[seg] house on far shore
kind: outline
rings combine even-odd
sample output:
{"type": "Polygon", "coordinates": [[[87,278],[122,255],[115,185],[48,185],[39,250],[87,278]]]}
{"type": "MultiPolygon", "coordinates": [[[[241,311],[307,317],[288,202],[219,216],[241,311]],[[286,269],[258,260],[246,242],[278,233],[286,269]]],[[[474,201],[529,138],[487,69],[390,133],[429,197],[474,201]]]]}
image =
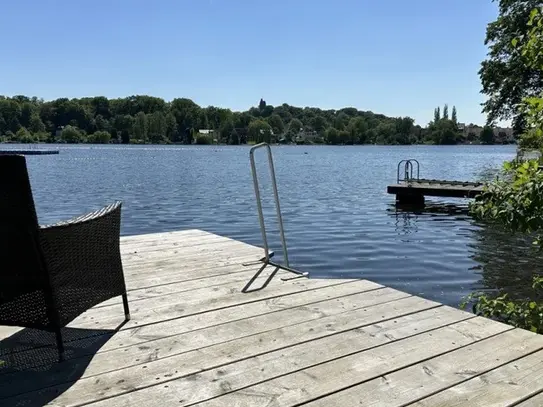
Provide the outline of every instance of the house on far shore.
{"type": "MultiPolygon", "coordinates": [[[[480,134],[483,130],[483,127],[471,123],[467,125],[464,123],[458,123],[458,128],[462,133],[465,138],[469,141],[473,141],[479,138],[480,134]]],[[[495,139],[497,143],[514,143],[515,139],[513,129],[511,128],[494,127],[493,130],[495,139]]]]}
{"type": "Polygon", "coordinates": [[[322,137],[315,131],[307,131],[309,130],[300,129],[300,132],[295,136],[295,140],[293,140],[297,143],[316,143],[323,142],[322,137]]]}
{"type": "MultiPolygon", "coordinates": [[[[197,135],[198,134],[208,137],[213,140],[214,143],[217,143],[217,140],[216,131],[212,129],[200,129],[197,131],[197,135]]],[[[196,136],[193,141],[194,144],[196,141],[196,136]]]]}
{"type": "Polygon", "coordinates": [[[61,138],[62,132],[64,128],[64,126],[57,126],[56,130],[55,131],[54,139],[56,140],[60,140],[61,138]]]}

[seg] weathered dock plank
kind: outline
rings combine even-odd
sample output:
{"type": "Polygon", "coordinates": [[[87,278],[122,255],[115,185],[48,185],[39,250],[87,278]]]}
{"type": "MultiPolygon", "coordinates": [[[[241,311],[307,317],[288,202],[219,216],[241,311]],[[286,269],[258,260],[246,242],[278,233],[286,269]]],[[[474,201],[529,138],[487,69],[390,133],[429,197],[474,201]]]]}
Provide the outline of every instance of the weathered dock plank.
{"type": "MultiPolygon", "coordinates": [[[[502,332],[507,329],[478,319],[472,319],[395,342],[389,343],[372,349],[337,359],[244,389],[220,397],[201,404],[203,406],[250,406],[263,405],[271,407],[298,405],[335,393],[367,380],[378,378],[393,371],[407,367],[420,360],[431,359],[502,332]]],[[[329,402],[323,405],[332,406],[358,405],[361,400],[366,400],[366,394],[360,394],[355,404],[329,402]]]]}
{"type": "MultiPolygon", "coordinates": [[[[38,331],[13,327],[0,327],[0,405],[5,406],[159,406],[170,405],[237,406],[350,405],[379,406],[539,406],[543,389],[543,337],[364,280],[324,280],[300,278],[284,281],[279,277],[292,275],[279,271],[265,288],[247,293],[241,293],[242,286],[260,269],[260,264],[246,264],[262,259],[263,249],[198,230],[122,237],[122,253],[132,317],[131,322],[119,327],[123,317],[121,301],[110,299],[85,313],[66,328],[67,361],[58,364],[52,335],[38,331]]],[[[253,284],[258,288],[275,270],[270,265],[253,284]]]]}
{"type": "Polygon", "coordinates": [[[475,377],[463,383],[424,399],[413,405],[417,407],[432,407],[439,406],[456,407],[468,404],[473,407],[509,406],[514,405],[540,390],[543,382],[543,350],[513,361],[481,375],[475,377]]]}
{"type": "Polygon", "coordinates": [[[537,394],[518,404],[513,405],[516,407],[539,407],[543,406],[543,392],[539,391],[541,392],[537,394]]]}
{"type": "MultiPolygon", "coordinates": [[[[543,342],[543,337],[521,330],[513,329],[439,356],[434,358],[422,358],[421,362],[413,364],[402,369],[365,382],[359,385],[309,404],[313,406],[350,405],[356,401],[363,399],[365,406],[399,406],[410,405],[429,395],[446,389],[509,362],[514,361],[524,355],[541,349],[543,342]]],[[[451,406],[456,404],[430,404],[424,406],[451,406]]],[[[470,401],[466,400],[465,404],[459,404],[467,407],[471,407],[470,401]]]]}
{"type": "MultiPolygon", "coordinates": [[[[191,375],[169,382],[170,392],[165,393],[157,386],[144,391],[134,392],[113,399],[112,407],[120,406],[139,405],[149,397],[159,399],[166,405],[174,404],[182,406],[205,401],[242,388],[278,377],[287,373],[316,365],[345,355],[345,348],[349,348],[351,353],[355,353],[390,342],[402,339],[460,321],[465,317],[444,306],[420,312],[420,324],[414,324],[415,317],[411,314],[382,322],[336,333],[311,341],[297,344],[285,349],[263,354],[228,365],[191,375]],[[194,381],[205,382],[209,384],[202,389],[193,385],[194,381]]],[[[106,401],[97,405],[106,406],[106,401]]]]}

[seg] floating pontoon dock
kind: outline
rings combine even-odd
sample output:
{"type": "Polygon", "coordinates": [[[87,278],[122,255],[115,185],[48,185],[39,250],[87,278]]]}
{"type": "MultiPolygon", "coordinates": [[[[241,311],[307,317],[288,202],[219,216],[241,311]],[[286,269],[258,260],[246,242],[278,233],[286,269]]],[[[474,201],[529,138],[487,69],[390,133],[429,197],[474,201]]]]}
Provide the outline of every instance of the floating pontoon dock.
{"type": "Polygon", "coordinates": [[[396,201],[401,204],[410,204],[423,205],[425,196],[463,198],[474,198],[483,192],[484,188],[484,184],[479,182],[471,182],[443,180],[427,179],[419,178],[419,164],[417,160],[403,160],[398,164],[397,173],[397,183],[392,185],[387,186],[387,193],[396,195],[396,201]],[[401,175],[401,166],[404,165],[404,171],[401,175]],[[416,177],[414,174],[414,168],[416,168],[416,177]]]}

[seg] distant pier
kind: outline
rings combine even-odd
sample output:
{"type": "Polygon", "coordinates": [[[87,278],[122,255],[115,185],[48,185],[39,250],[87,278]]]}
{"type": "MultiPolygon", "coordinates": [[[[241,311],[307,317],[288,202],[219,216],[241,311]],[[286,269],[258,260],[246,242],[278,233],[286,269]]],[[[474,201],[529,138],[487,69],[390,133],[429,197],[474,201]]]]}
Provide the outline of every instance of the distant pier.
{"type": "Polygon", "coordinates": [[[483,192],[484,188],[484,184],[480,182],[459,181],[427,179],[419,178],[420,173],[418,160],[403,160],[398,164],[397,175],[397,184],[387,186],[387,192],[390,194],[395,194],[397,203],[402,204],[424,205],[425,196],[461,198],[474,198],[483,192]],[[400,173],[403,165],[403,174],[400,173]]]}
{"type": "Polygon", "coordinates": [[[0,155],[50,155],[59,154],[59,150],[57,149],[0,149],[0,155]]]}

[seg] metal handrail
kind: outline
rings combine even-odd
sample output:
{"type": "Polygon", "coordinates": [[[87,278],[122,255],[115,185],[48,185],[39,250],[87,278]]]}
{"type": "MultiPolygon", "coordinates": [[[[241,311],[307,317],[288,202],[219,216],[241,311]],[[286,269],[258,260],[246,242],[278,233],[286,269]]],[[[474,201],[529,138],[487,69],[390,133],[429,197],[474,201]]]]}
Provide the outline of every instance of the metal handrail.
{"type": "Polygon", "coordinates": [[[250,157],[253,180],[259,218],[265,253],[265,259],[268,263],[270,259],[269,252],[269,248],[266,231],[261,197],[254,155],[254,153],[257,149],[266,147],[267,151],[270,174],[274,196],[281,240],[285,265],[289,267],[288,253],[287,248],[280,205],[275,173],[271,148],[268,143],[260,143],[250,149],[250,157]]]}
{"type": "Polygon", "coordinates": [[[417,175],[416,179],[419,179],[420,175],[420,165],[417,159],[408,159],[406,160],[402,160],[398,163],[397,170],[397,182],[400,183],[400,181],[407,181],[410,179],[414,179],[413,176],[413,171],[414,169],[413,162],[416,163],[417,175]],[[406,163],[404,165],[404,177],[402,180],[400,177],[400,168],[402,163],[406,163]]]}
{"type": "Polygon", "coordinates": [[[271,147],[268,143],[261,143],[254,146],[250,149],[250,159],[255,195],[257,203],[257,208],[263,243],[265,254],[263,261],[267,264],[275,266],[300,275],[307,276],[308,273],[299,271],[291,268],[289,262],[287,245],[285,235],[278,191],[271,147]],[[283,251],[284,264],[278,264],[271,261],[269,246],[267,236],[261,197],[255,160],[254,153],[259,148],[266,148],[274,198],[275,202],[276,212],[283,251]]]}

